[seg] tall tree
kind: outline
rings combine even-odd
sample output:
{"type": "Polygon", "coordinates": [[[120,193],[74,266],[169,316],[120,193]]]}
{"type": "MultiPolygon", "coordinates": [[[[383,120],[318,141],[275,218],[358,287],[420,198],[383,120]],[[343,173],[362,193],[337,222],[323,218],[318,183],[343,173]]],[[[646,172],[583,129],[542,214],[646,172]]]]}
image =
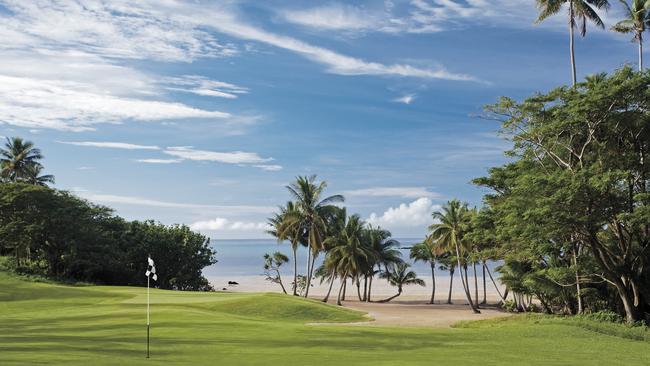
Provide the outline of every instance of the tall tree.
{"type": "Polygon", "coordinates": [[[394,299],[402,294],[403,290],[403,286],[410,285],[414,285],[425,286],[425,282],[421,279],[418,278],[416,273],[410,269],[410,265],[406,263],[402,263],[397,265],[391,270],[386,271],[382,272],[381,277],[387,279],[388,283],[398,288],[398,292],[397,294],[379,302],[388,302],[394,299]]]}
{"type": "Polygon", "coordinates": [[[53,181],[53,176],[42,176],[46,179],[37,180],[42,167],[39,161],[43,158],[40,149],[34,147],[34,144],[30,141],[26,141],[19,137],[15,137],[9,138],[7,137],[3,148],[0,148],[0,179],[11,182],[25,182],[34,181],[42,183],[53,181]]]}
{"type": "Polygon", "coordinates": [[[473,312],[480,313],[474,301],[472,300],[467,279],[467,260],[462,265],[461,259],[467,257],[467,251],[463,244],[462,239],[464,235],[464,231],[469,219],[469,217],[467,205],[457,200],[451,200],[441,210],[433,213],[433,219],[440,222],[430,225],[431,236],[437,240],[443,245],[450,250],[455,251],[460,276],[464,291],[469,304],[473,312]],[[463,267],[465,270],[465,276],[463,276],[463,267]]]}
{"type": "Polygon", "coordinates": [[[367,246],[372,250],[373,254],[366,270],[366,275],[370,283],[365,292],[365,300],[371,302],[371,294],[373,279],[376,273],[381,273],[382,266],[386,270],[390,270],[399,264],[403,263],[402,255],[398,248],[400,244],[397,240],[391,238],[391,233],[387,230],[369,225],[364,231],[364,238],[367,242],[367,246]]]}
{"type": "Polygon", "coordinates": [[[421,243],[415,244],[410,250],[410,258],[416,262],[420,261],[428,263],[431,267],[432,285],[432,290],[429,304],[434,304],[435,299],[436,283],[435,271],[436,263],[440,257],[440,256],[444,254],[444,250],[430,235],[421,243]]]}
{"type": "Polygon", "coordinates": [[[623,5],[626,11],[627,18],[620,21],[613,26],[612,30],[621,33],[634,33],[633,41],[638,43],[638,63],[639,71],[643,71],[643,34],[650,25],[650,0],[632,0],[632,6],[630,6],[626,0],[619,0],[623,5]]]}
{"type": "Polygon", "coordinates": [[[299,245],[305,243],[305,226],[302,222],[300,213],[294,202],[290,201],[285,206],[279,208],[279,212],[267,220],[272,227],[267,232],[277,238],[279,242],[288,240],[291,244],[294,269],[294,273],[292,287],[292,294],[297,297],[297,285],[298,281],[297,264],[297,252],[299,245]]]}
{"type": "Polygon", "coordinates": [[[308,297],[310,287],[314,269],[314,262],[319,252],[324,249],[323,244],[325,240],[329,221],[335,216],[336,212],[339,208],[333,204],[339,203],[344,201],[343,195],[334,195],[323,198],[322,197],[327,185],[325,181],[317,182],[316,174],[309,177],[298,176],[295,182],[291,183],[287,188],[294,200],[299,212],[299,218],[294,218],[303,222],[306,228],[306,234],[310,252],[310,258],[308,259],[307,276],[307,286],[304,297],[308,297]]]}
{"type": "Polygon", "coordinates": [[[572,85],[575,86],[577,82],[574,46],[574,30],[578,29],[583,37],[586,35],[586,24],[588,19],[599,27],[604,28],[604,23],[600,17],[594,9],[609,9],[609,4],[608,0],[537,0],[537,6],[539,10],[539,15],[536,21],[537,23],[541,22],[547,18],[560,12],[564,4],[568,5],[569,46],[572,77],[572,85]]]}

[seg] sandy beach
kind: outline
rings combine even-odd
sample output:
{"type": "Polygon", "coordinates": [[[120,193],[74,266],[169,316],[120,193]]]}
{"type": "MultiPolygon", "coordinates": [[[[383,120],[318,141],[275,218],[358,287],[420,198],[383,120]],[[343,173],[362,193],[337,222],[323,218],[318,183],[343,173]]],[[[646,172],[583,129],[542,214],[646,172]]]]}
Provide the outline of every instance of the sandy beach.
{"type": "MultiPolygon", "coordinates": [[[[452,304],[447,304],[450,278],[446,276],[440,276],[436,282],[436,293],[435,304],[429,304],[431,293],[430,282],[425,287],[417,286],[406,286],[402,295],[387,303],[373,302],[359,302],[356,286],[351,286],[348,281],[346,300],[343,305],[352,309],[367,313],[372,321],[347,324],[357,326],[388,326],[411,327],[449,327],[455,323],[465,320],[476,320],[507,316],[511,314],[502,311],[493,304],[499,303],[499,297],[491,281],[487,279],[486,298],[489,305],[483,307],[480,314],[475,314],[471,311],[463,294],[462,286],[458,277],[454,278],[452,290],[452,304]]],[[[217,291],[240,292],[282,292],[280,285],[266,281],[264,276],[241,276],[237,278],[209,277],[211,282],[217,291]],[[228,281],[236,281],[238,285],[228,285],[228,281]]],[[[397,290],[385,281],[375,279],[372,288],[372,301],[378,301],[396,294],[397,290]]],[[[321,284],[317,280],[310,292],[310,298],[321,300],[327,292],[329,284],[321,284]]],[[[335,281],[332,292],[329,299],[329,303],[335,304],[340,283],[335,281]]],[[[479,277],[479,300],[483,299],[482,277],[479,277]]],[[[473,278],[470,278],[470,285],[474,296],[473,278]]],[[[285,286],[290,292],[290,285],[286,282],[285,286]]],[[[316,325],[325,325],[325,323],[312,323],[316,325]]]]}

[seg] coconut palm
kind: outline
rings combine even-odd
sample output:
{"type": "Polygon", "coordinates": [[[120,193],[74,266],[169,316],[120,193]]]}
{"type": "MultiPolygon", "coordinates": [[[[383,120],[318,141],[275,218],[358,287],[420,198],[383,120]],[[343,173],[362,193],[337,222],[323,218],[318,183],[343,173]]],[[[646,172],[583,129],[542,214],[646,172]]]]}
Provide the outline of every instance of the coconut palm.
{"type": "Polygon", "coordinates": [[[435,298],[436,283],[435,270],[436,263],[440,257],[445,251],[438,243],[429,236],[421,243],[415,244],[410,250],[410,258],[416,262],[420,261],[429,263],[431,268],[432,282],[432,290],[430,304],[434,304],[435,298]]]}
{"type": "Polygon", "coordinates": [[[40,186],[47,186],[48,183],[54,183],[55,180],[53,175],[46,174],[41,176],[41,172],[43,168],[41,164],[33,164],[28,166],[26,170],[28,175],[24,180],[27,183],[40,186]]]}
{"type": "Polygon", "coordinates": [[[371,298],[372,283],[374,278],[374,275],[381,272],[382,266],[386,270],[392,269],[398,264],[403,263],[402,254],[398,248],[400,244],[397,240],[391,239],[391,235],[390,231],[369,225],[365,230],[364,238],[367,242],[367,246],[370,247],[373,253],[372,261],[368,263],[366,278],[369,282],[367,288],[364,285],[364,300],[370,302],[371,298]]]}
{"type": "Polygon", "coordinates": [[[328,222],[332,220],[339,208],[333,204],[345,201],[342,195],[335,195],[324,198],[321,198],[327,186],[326,181],[316,182],[317,177],[313,175],[309,177],[298,176],[295,182],[291,183],[287,188],[294,199],[296,207],[299,213],[293,220],[299,220],[304,224],[309,248],[309,254],[307,270],[307,286],[304,297],[308,296],[314,269],[314,262],[319,252],[323,250],[323,243],[326,237],[328,226],[328,222]]]}
{"type": "Polygon", "coordinates": [[[616,23],[611,29],[620,33],[634,33],[633,42],[638,42],[638,63],[639,71],[643,71],[643,34],[650,25],[650,0],[632,0],[632,6],[630,6],[626,0],[619,0],[623,5],[626,11],[627,18],[616,23]]]}
{"type": "Polygon", "coordinates": [[[467,261],[464,268],[461,264],[461,258],[466,258],[467,250],[464,246],[462,240],[464,234],[464,230],[468,223],[469,215],[469,211],[467,205],[457,200],[453,200],[444,205],[442,211],[437,211],[432,214],[434,221],[440,221],[429,226],[432,237],[448,250],[454,251],[456,255],[457,265],[459,269],[465,268],[465,276],[463,276],[463,270],[459,271],[464,291],[467,299],[472,310],[476,313],[480,313],[470,294],[466,267],[467,261]]]}
{"type": "Polygon", "coordinates": [[[588,19],[600,28],[604,28],[604,24],[602,20],[594,9],[609,9],[609,4],[608,0],[537,0],[537,6],[539,10],[539,15],[535,23],[541,22],[547,18],[560,12],[564,4],[568,5],[569,44],[572,76],[572,85],[575,86],[577,82],[574,46],[574,30],[578,28],[582,37],[586,36],[586,24],[588,19]]]}
{"type": "Polygon", "coordinates": [[[337,304],[341,305],[343,291],[347,278],[350,276],[357,279],[371,260],[372,252],[362,241],[364,223],[358,215],[352,215],[347,220],[344,230],[338,236],[327,238],[327,245],[331,247],[326,260],[334,265],[342,281],[337,299],[337,304]]]}
{"type": "Polygon", "coordinates": [[[40,166],[39,162],[43,157],[39,149],[35,148],[33,142],[26,141],[19,137],[6,138],[5,147],[0,149],[0,176],[3,180],[11,182],[27,181],[36,174],[36,176],[41,170],[36,170],[35,166],[40,166]]]}
{"type": "Polygon", "coordinates": [[[396,286],[398,289],[398,293],[395,295],[379,302],[388,302],[401,295],[403,291],[403,286],[410,285],[414,285],[425,286],[425,282],[421,279],[418,278],[415,272],[410,270],[410,265],[406,263],[400,263],[391,270],[382,272],[380,276],[381,278],[385,278],[392,286],[396,286]]]}
{"type": "Polygon", "coordinates": [[[279,212],[267,220],[272,228],[266,232],[277,238],[279,243],[288,239],[291,245],[294,268],[294,278],[292,286],[292,292],[294,296],[297,296],[297,249],[305,240],[305,228],[303,223],[301,220],[301,216],[294,202],[288,201],[285,207],[279,207],[279,212]]]}

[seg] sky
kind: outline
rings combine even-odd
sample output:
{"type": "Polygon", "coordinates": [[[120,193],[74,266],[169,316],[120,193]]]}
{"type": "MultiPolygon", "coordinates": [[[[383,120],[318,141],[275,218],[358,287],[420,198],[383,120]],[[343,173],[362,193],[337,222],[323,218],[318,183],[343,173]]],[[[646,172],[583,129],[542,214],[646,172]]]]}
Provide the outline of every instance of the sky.
{"type": "MultiPolygon", "coordinates": [[[[404,0],[337,2],[304,1],[48,0],[0,0],[0,136],[20,136],[34,142],[44,152],[46,172],[56,176],[56,188],[69,190],[93,202],[114,208],[116,213],[128,219],[152,219],[166,224],[183,223],[214,238],[264,238],[267,218],[290,198],[285,188],[296,176],[316,174],[328,183],[326,194],[344,194],[349,213],[357,213],[370,223],[391,230],[395,237],[423,237],[433,212],[452,197],[479,206],[485,190],[472,185],[470,180],[507,161],[503,153],[510,143],[498,135],[499,123],[480,118],[484,106],[504,95],[519,99],[571,82],[565,11],[539,25],[534,24],[537,12],[534,0],[404,0]]],[[[611,10],[601,13],[607,29],[588,28],[587,38],[575,40],[578,76],[612,71],[626,64],[634,66],[638,55],[628,35],[618,35],[606,30],[623,16],[621,5],[613,0],[611,10]]]]}

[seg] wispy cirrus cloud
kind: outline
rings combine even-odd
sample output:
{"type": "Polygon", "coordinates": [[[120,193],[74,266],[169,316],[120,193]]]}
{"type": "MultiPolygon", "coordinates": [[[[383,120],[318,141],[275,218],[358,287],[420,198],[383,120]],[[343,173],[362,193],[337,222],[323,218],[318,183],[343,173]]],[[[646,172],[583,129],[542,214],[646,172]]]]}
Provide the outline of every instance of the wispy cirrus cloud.
{"type": "Polygon", "coordinates": [[[197,221],[189,225],[192,230],[203,231],[243,231],[247,232],[256,231],[265,231],[270,229],[270,224],[263,222],[234,221],[222,217],[218,217],[210,220],[197,221]]]}
{"type": "Polygon", "coordinates": [[[416,97],[416,95],[414,94],[407,94],[400,97],[393,99],[394,102],[400,103],[408,105],[411,104],[416,97]]]}
{"type": "Polygon", "coordinates": [[[174,164],[179,163],[183,161],[182,159],[160,159],[153,158],[149,159],[135,159],[136,162],[150,164],[164,164],[162,165],[170,164],[174,164]]]}
{"type": "Polygon", "coordinates": [[[220,152],[204,150],[198,150],[191,147],[180,146],[178,147],[168,147],[163,153],[186,160],[217,162],[231,164],[258,164],[274,160],[272,158],[262,158],[257,153],[237,151],[231,152],[220,152]]]}
{"type": "Polygon", "coordinates": [[[121,149],[132,150],[160,150],[160,147],[152,145],[142,145],[129,143],[117,142],[104,142],[82,141],[57,141],[58,143],[77,146],[93,147],[104,148],[121,149]]]}
{"type": "Polygon", "coordinates": [[[217,97],[231,99],[235,99],[241,94],[247,94],[249,90],[247,88],[221,81],[213,80],[197,75],[188,75],[181,77],[175,77],[163,79],[162,83],[167,84],[166,89],[174,91],[178,91],[205,96],[217,97]]]}

